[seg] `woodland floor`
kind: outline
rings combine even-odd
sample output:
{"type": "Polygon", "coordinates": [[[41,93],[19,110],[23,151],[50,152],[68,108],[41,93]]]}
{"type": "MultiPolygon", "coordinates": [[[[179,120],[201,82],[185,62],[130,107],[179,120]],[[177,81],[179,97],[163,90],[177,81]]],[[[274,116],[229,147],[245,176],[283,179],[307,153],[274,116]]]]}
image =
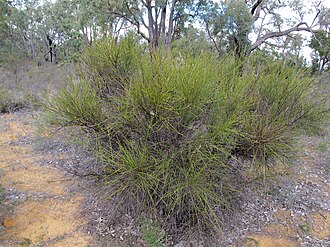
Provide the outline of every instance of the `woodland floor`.
{"type": "MultiPolygon", "coordinates": [[[[70,246],[148,246],[143,239],[141,231],[130,226],[131,218],[120,229],[111,225],[106,213],[93,199],[93,184],[69,172],[65,167],[71,167],[80,160],[70,151],[62,145],[56,145],[43,147],[44,143],[37,140],[36,133],[37,119],[34,112],[21,111],[11,114],[0,114],[0,218],[1,222],[0,237],[0,246],[70,246]]],[[[245,200],[241,206],[242,210],[233,213],[223,231],[223,236],[214,242],[215,246],[276,247],[304,246],[321,247],[330,246],[330,136],[328,132],[318,137],[304,137],[301,143],[299,158],[294,166],[287,168],[283,168],[283,175],[269,191],[262,195],[247,191],[245,200]]],[[[50,133],[40,131],[39,135],[51,140],[50,133]]],[[[174,246],[178,247],[187,245],[184,240],[174,246]]],[[[190,246],[207,246],[197,243],[191,243],[190,246]]],[[[171,246],[168,241],[164,241],[165,246],[171,246]]]]}
{"type": "Polygon", "coordinates": [[[53,162],[68,159],[68,155],[64,152],[53,155],[48,155],[44,152],[39,152],[35,150],[33,141],[35,133],[35,129],[34,120],[31,115],[27,113],[18,112],[14,114],[5,114],[0,116],[0,168],[1,175],[0,182],[4,192],[2,206],[2,229],[0,241],[0,246],[73,246],[87,246],[91,241],[91,237],[82,231],[87,221],[81,216],[81,204],[84,199],[84,192],[78,187],[79,183],[73,178],[65,174],[54,166],[53,162]]]}

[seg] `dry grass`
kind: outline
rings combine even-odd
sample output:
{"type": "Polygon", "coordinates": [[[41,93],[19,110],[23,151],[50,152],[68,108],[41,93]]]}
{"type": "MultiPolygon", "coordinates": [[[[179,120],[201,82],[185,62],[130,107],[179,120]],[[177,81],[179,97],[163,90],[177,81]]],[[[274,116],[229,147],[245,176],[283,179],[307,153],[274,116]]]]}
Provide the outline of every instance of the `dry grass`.
{"type": "Polygon", "coordinates": [[[47,64],[40,66],[38,66],[31,62],[23,61],[9,67],[0,67],[0,112],[12,112],[24,108],[29,108],[38,107],[43,100],[66,83],[66,78],[72,69],[72,65],[64,66],[60,66],[51,64],[47,64]]]}

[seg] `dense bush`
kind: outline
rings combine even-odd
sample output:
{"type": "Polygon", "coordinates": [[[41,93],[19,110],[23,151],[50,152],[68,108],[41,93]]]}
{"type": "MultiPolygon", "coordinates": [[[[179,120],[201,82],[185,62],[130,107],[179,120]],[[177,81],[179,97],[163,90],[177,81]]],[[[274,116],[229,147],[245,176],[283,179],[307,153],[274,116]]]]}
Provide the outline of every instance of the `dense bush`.
{"type": "Polygon", "coordinates": [[[104,165],[103,179],[107,186],[103,193],[127,209],[154,213],[167,222],[178,226],[197,225],[213,227],[221,225],[220,211],[230,209],[233,201],[243,186],[248,186],[251,181],[260,177],[266,178],[268,168],[292,154],[295,141],[302,131],[320,129],[328,117],[329,109],[325,98],[319,97],[312,81],[303,72],[279,62],[274,62],[259,66],[254,58],[239,64],[230,56],[220,59],[211,54],[192,55],[166,52],[145,55],[133,39],[127,38],[117,43],[111,40],[101,42],[88,49],[82,57],[82,62],[76,79],[72,79],[68,86],[51,99],[46,108],[53,114],[53,121],[63,126],[78,126],[86,131],[86,138],[96,138],[97,146],[91,147],[100,164],[104,165]],[[246,177],[245,170],[249,170],[254,176],[246,177]]]}

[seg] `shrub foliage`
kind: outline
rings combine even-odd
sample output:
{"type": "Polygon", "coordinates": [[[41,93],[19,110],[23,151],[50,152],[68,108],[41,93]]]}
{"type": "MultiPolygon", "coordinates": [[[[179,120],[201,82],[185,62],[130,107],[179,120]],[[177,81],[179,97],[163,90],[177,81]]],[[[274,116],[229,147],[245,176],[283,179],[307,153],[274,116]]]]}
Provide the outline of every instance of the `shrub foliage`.
{"type": "Polygon", "coordinates": [[[18,97],[14,92],[1,85],[0,90],[0,113],[7,113],[14,112],[21,109],[22,108],[24,108],[27,104],[26,100],[22,97],[18,97]]]}
{"type": "Polygon", "coordinates": [[[268,169],[292,154],[295,141],[302,131],[320,129],[328,118],[327,98],[319,96],[312,80],[302,71],[279,62],[273,62],[259,66],[255,58],[245,61],[244,65],[238,63],[230,56],[220,59],[214,55],[205,53],[197,55],[164,52],[146,55],[132,38],[128,37],[118,42],[111,40],[102,41],[87,49],[82,56],[76,78],[71,80],[67,87],[51,98],[46,108],[51,112],[56,123],[62,126],[79,126],[87,132],[86,138],[95,138],[98,146],[91,147],[100,164],[104,165],[103,180],[107,187],[102,193],[122,205],[125,204],[129,210],[140,210],[153,213],[167,222],[178,226],[197,225],[213,227],[221,225],[220,211],[230,209],[241,188],[260,176],[266,178],[268,169]],[[257,175],[248,178],[244,175],[246,169],[257,175]]]}

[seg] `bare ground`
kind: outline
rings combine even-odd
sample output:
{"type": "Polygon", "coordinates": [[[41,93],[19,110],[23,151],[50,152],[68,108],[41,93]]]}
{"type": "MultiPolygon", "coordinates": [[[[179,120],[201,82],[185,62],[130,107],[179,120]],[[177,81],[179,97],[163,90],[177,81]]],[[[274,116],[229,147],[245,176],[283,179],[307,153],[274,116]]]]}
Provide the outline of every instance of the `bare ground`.
{"type": "Polygon", "coordinates": [[[0,116],[0,183],[5,189],[5,197],[2,203],[0,215],[1,215],[2,230],[0,232],[0,246],[87,246],[91,241],[91,237],[82,231],[86,221],[81,215],[81,204],[84,199],[84,195],[81,190],[77,189],[79,183],[52,165],[53,160],[66,159],[68,155],[59,153],[57,158],[34,150],[32,141],[35,129],[34,120],[30,114],[20,112],[13,114],[5,114],[0,116]]]}

